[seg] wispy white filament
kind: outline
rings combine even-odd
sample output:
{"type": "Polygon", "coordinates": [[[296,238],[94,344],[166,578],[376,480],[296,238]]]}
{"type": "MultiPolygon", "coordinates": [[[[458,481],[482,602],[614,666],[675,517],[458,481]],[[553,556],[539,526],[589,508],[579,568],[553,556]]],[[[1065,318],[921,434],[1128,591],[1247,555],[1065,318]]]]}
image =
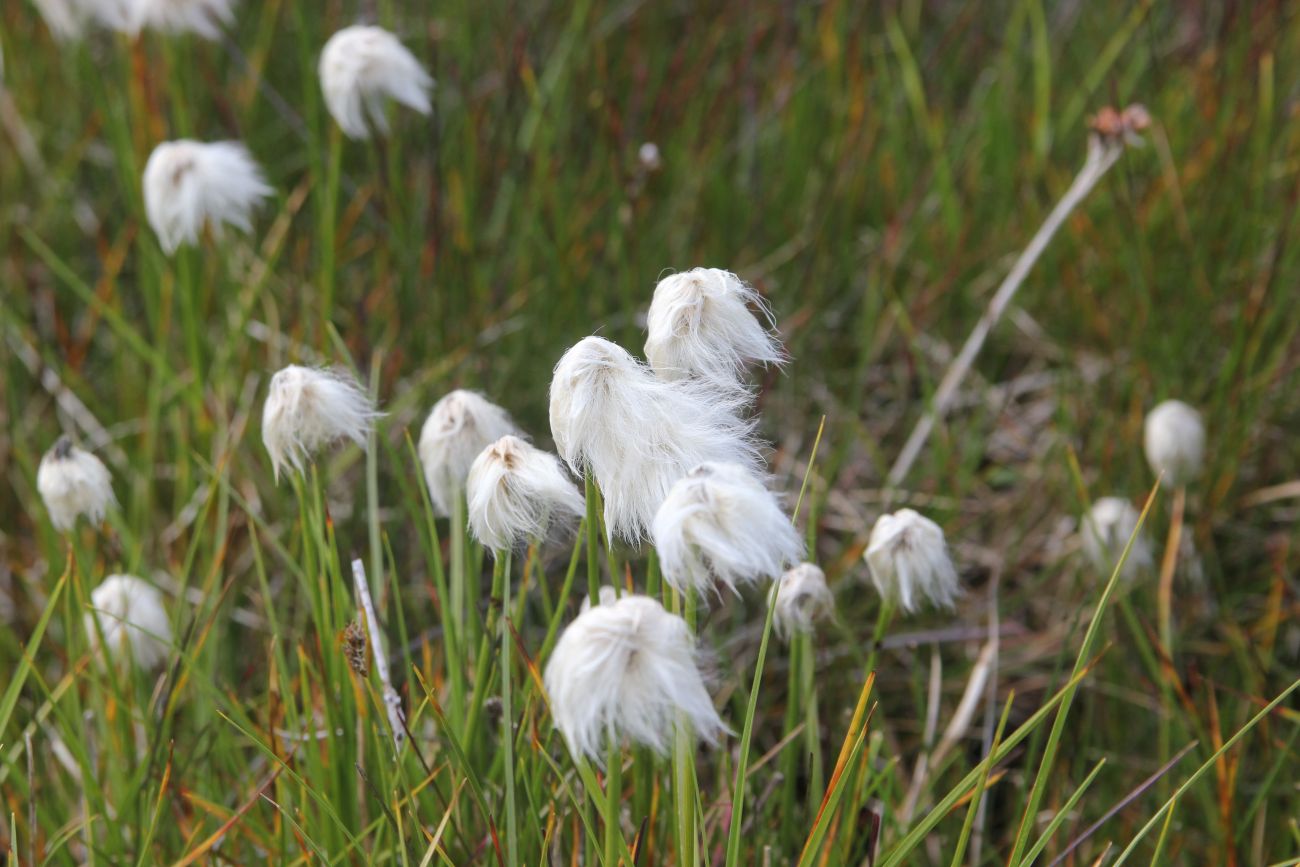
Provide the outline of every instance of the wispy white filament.
{"type": "Polygon", "coordinates": [[[746,390],[745,369],[748,364],[782,364],[785,358],[776,335],[770,330],[772,315],[759,294],[733,274],[721,269],[697,268],[663,278],[656,287],[647,320],[648,337],[645,346],[646,358],[659,376],[670,380],[693,375],[723,390],[746,390]]]}
{"type": "Polygon", "coordinates": [[[570,525],[581,518],[585,510],[585,500],[554,455],[536,448],[516,436],[506,435],[484,449],[474,461],[468,475],[467,489],[469,526],[476,538],[493,552],[511,550],[533,541],[545,538],[549,530],[558,525],[570,525]]]}
{"type": "Polygon", "coordinates": [[[37,474],[37,488],[48,510],[53,526],[60,532],[68,532],[73,528],[78,517],[84,515],[93,524],[101,524],[107,512],[116,502],[108,469],[96,456],[76,446],[66,436],[60,438],[41,460],[37,474]]]}
{"type": "Polygon", "coordinates": [[[385,100],[390,98],[425,116],[431,112],[430,93],[434,81],[410,51],[391,33],[379,27],[356,25],[339,30],[327,42],[320,57],[319,74],[327,108],[345,134],[354,139],[369,138],[371,125],[381,133],[387,133],[388,124],[384,109],[385,100]]]}
{"type": "Polygon", "coordinates": [[[943,531],[938,524],[910,509],[902,509],[895,513],[881,516],[873,527],[865,557],[874,585],[884,599],[897,602],[907,612],[914,612],[925,598],[938,607],[951,608],[960,592],[957,573],[948,553],[943,531]]]}
{"type": "MultiPolygon", "coordinates": [[[[1090,565],[1103,580],[1109,578],[1129,541],[1137,533],[1140,513],[1128,500],[1117,497],[1104,497],[1095,501],[1081,522],[1080,537],[1081,548],[1090,565]]],[[[1153,573],[1155,565],[1154,549],[1145,532],[1137,535],[1120,573],[1122,580],[1129,581],[1140,575],[1153,573]]]]}
{"type": "Polygon", "coordinates": [[[519,432],[506,411],[475,392],[459,389],[447,394],[434,405],[422,428],[418,450],[434,509],[442,516],[450,516],[456,500],[464,490],[471,466],[484,449],[504,436],[519,432]]]}
{"type": "Polygon", "coordinates": [[[197,244],[206,225],[219,238],[225,225],[247,232],[252,228],[252,214],[272,190],[265,181],[260,168],[243,145],[237,142],[206,143],[190,140],[178,140],[157,145],[149,159],[143,174],[143,192],[147,217],[165,252],[174,253],[182,243],[197,244]]]}
{"type": "Polygon", "coordinates": [[[1176,400],[1167,400],[1154,407],[1148,414],[1145,421],[1144,438],[1145,453],[1154,472],[1164,474],[1164,485],[1176,487],[1187,484],[1199,475],[1203,463],[1205,443],[1205,429],[1200,413],[1186,403],[1176,400]]]}
{"type": "Polygon", "coordinates": [[[816,621],[831,616],[834,611],[834,598],[827,584],[823,570],[814,564],[805,562],[794,567],[785,573],[772,590],[777,593],[774,615],[774,626],[779,636],[786,638],[795,633],[809,633],[816,621]]]}
{"type": "Polygon", "coordinates": [[[363,447],[376,419],[382,416],[362,387],[346,372],[290,365],[273,375],[263,413],[263,442],[270,456],[277,482],[283,467],[301,471],[312,455],[333,442],[347,439],[363,447]]]}
{"type": "Polygon", "coordinates": [[[706,463],[696,467],[675,483],[654,517],[652,538],[660,557],[664,579],[681,593],[690,587],[701,595],[716,589],[715,583],[737,593],[737,585],[780,576],[788,564],[798,561],[804,550],[803,542],[773,493],[745,466],[723,463],[706,463]]]}
{"type": "Polygon", "coordinates": [[[550,391],[550,426],[559,454],[579,476],[589,470],[602,490],[606,528],[610,536],[636,542],[645,537],[672,484],[697,465],[708,462],[737,463],[756,472],[760,464],[758,448],[752,437],[752,424],[740,417],[741,400],[692,380],[664,381],[616,344],[596,336],[585,338],[566,352],[555,368],[550,391]]]}
{"type": "Polygon", "coordinates": [[[84,617],[84,624],[92,649],[99,654],[107,653],[108,657],[120,664],[128,664],[131,660],[142,669],[153,669],[165,660],[172,640],[171,625],[159,590],[138,577],[118,574],[109,576],[91,593],[90,610],[84,617]],[[101,632],[105,645],[99,645],[101,632]]]}
{"type": "Polygon", "coordinates": [[[170,34],[193,34],[209,40],[219,40],[223,25],[229,25],[234,19],[234,0],[36,0],[38,9],[56,38],[67,40],[79,37],[88,22],[135,37],[143,30],[150,29],[170,34]]]}
{"type": "Polygon", "coordinates": [[[625,739],[667,754],[680,719],[689,720],[696,736],[713,745],[728,731],[714,708],[697,663],[695,640],[685,620],[666,611],[658,601],[647,596],[625,595],[617,599],[602,593],[602,604],[586,609],[565,629],[545,669],[545,682],[554,721],[575,756],[587,756],[600,762],[609,739],[625,739]]]}

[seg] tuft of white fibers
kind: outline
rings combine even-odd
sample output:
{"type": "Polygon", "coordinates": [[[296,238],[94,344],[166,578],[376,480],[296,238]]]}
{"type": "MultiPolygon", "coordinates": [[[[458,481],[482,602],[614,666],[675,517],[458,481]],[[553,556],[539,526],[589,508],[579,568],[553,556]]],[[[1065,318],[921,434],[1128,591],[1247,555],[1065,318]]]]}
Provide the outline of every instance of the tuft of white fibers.
{"type": "Polygon", "coordinates": [[[84,515],[94,524],[102,523],[109,508],[116,504],[109,471],[98,457],[74,445],[70,438],[62,436],[42,458],[37,473],[37,488],[47,508],[53,525],[57,531],[66,533],[74,527],[78,517],[84,515]]]}
{"type": "Polygon", "coordinates": [[[722,269],[698,268],[664,277],[656,287],[647,320],[646,358],[659,376],[668,379],[696,376],[723,390],[746,390],[745,369],[748,364],[783,364],[785,357],[776,334],[770,330],[772,319],[771,312],[759,294],[733,274],[722,269]]]}
{"type": "Polygon", "coordinates": [[[258,165],[241,143],[228,141],[207,143],[182,139],[157,145],[147,162],[143,175],[143,192],[147,217],[164,251],[170,255],[183,243],[196,244],[206,226],[219,238],[228,224],[244,232],[251,232],[253,212],[273,190],[266,182],[258,165]]]}
{"type": "Polygon", "coordinates": [[[602,604],[584,610],[563,632],[545,669],[545,683],[553,718],[574,756],[587,756],[600,763],[609,740],[624,740],[647,746],[664,756],[670,750],[677,724],[688,720],[696,736],[713,745],[728,731],[713,705],[698,664],[695,639],[684,619],[666,611],[660,602],[645,595],[625,595],[616,599],[601,591],[602,604]]]}
{"type": "Polygon", "coordinates": [[[937,607],[952,608],[960,592],[957,572],[948,552],[943,531],[935,522],[906,507],[892,514],[882,515],[875,523],[864,555],[875,587],[884,599],[900,604],[905,611],[911,613],[918,609],[923,597],[937,607]]]}
{"type": "Polygon", "coordinates": [[[468,473],[467,488],[469,527],[477,539],[495,553],[515,549],[531,541],[544,539],[550,529],[558,525],[570,526],[582,517],[585,511],[585,499],[567,474],[558,458],[513,435],[506,435],[484,449],[474,461],[468,473]]]}
{"type": "Polygon", "coordinates": [[[319,76],[328,109],[345,134],[354,139],[369,138],[371,125],[382,134],[387,134],[388,126],[383,103],[387,97],[423,115],[431,113],[430,91],[434,81],[410,51],[391,33],[377,26],[354,25],[336,32],[326,43],[319,62],[319,76]]]}
{"type": "Polygon", "coordinates": [[[160,592],[148,582],[131,575],[115,574],[107,577],[91,594],[90,611],[84,616],[84,624],[92,649],[103,658],[103,651],[118,664],[125,664],[132,660],[141,669],[154,669],[166,659],[172,639],[171,624],[160,592]],[[102,632],[104,647],[99,645],[102,632]]]}
{"type": "Polygon", "coordinates": [[[774,617],[774,626],[779,636],[786,639],[793,634],[811,632],[814,622],[832,615],[834,611],[834,597],[826,582],[824,571],[815,564],[804,562],[787,571],[773,589],[776,594],[774,617]]]}
{"type": "Polygon", "coordinates": [[[742,418],[743,398],[691,380],[664,381],[615,343],[592,335],[569,349],[556,365],[550,389],[549,423],[559,454],[579,476],[589,471],[600,487],[604,502],[606,533],[635,544],[645,537],[672,484],[694,467],[707,462],[735,463],[757,471],[762,462],[752,433],[753,423],[742,418]]]}
{"type": "Polygon", "coordinates": [[[434,405],[422,428],[418,446],[418,451],[433,505],[437,513],[445,517],[451,515],[456,500],[464,490],[472,465],[483,450],[501,438],[519,432],[508,413],[476,392],[459,389],[447,394],[434,405]]]}
{"type": "MultiPolygon", "coordinates": [[[[1103,497],[1095,501],[1089,511],[1081,520],[1080,533],[1081,548],[1087,561],[1105,579],[1109,578],[1129,541],[1138,529],[1140,513],[1128,500],[1117,497],[1103,497]]],[[[1141,533],[1135,539],[1120,574],[1122,580],[1129,581],[1142,574],[1151,573],[1155,567],[1154,548],[1145,533],[1141,533]]]]}
{"type": "Polygon", "coordinates": [[[1154,472],[1164,474],[1165,484],[1176,487],[1185,485],[1198,476],[1202,468],[1205,444],[1205,429],[1200,413],[1186,403],[1176,400],[1167,400],[1154,407],[1146,416],[1144,430],[1144,444],[1146,456],[1154,472]]]}
{"type": "Polygon", "coordinates": [[[128,0],[127,5],[130,10],[129,24],[124,30],[133,35],[144,29],[150,29],[170,34],[193,34],[214,42],[222,36],[222,25],[228,25],[234,21],[234,0],[128,0]]]}
{"type": "Polygon", "coordinates": [[[283,468],[288,467],[301,472],[312,455],[331,443],[346,439],[364,448],[375,421],[382,416],[362,386],[347,372],[291,365],[277,372],[272,378],[263,411],[262,430],[263,441],[272,461],[276,482],[283,468]]]}
{"type": "Polygon", "coordinates": [[[737,593],[737,585],[780,576],[788,564],[799,561],[804,552],[803,541],[776,497],[752,471],[743,466],[726,463],[707,463],[697,466],[675,483],[655,515],[651,537],[659,554],[664,579],[681,593],[689,587],[701,595],[721,585],[737,593]]]}

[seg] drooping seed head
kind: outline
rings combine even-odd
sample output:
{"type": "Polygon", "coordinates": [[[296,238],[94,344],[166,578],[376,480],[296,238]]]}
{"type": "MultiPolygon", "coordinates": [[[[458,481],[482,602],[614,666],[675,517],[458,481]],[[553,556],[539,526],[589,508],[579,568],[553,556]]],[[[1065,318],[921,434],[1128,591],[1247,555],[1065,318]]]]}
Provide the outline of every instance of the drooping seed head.
{"type": "Polygon", "coordinates": [[[911,509],[904,509],[881,516],[874,526],[864,555],[875,587],[884,599],[900,604],[907,613],[915,612],[924,598],[937,607],[952,608],[960,592],[957,573],[948,552],[943,532],[939,525],[911,509]]]}
{"type": "Polygon", "coordinates": [[[252,231],[252,213],[273,191],[265,181],[260,168],[243,145],[237,142],[206,143],[190,140],[178,140],[160,144],[153,151],[143,172],[143,192],[147,217],[164,251],[170,255],[182,244],[197,244],[206,226],[218,238],[225,227],[230,226],[244,232],[252,231]]]}
{"type": "Polygon", "coordinates": [[[166,659],[172,640],[171,624],[160,593],[153,585],[135,576],[118,574],[109,576],[91,593],[90,610],[84,617],[84,627],[93,650],[104,660],[105,656],[120,665],[134,664],[144,670],[156,668],[166,659]]]}
{"type": "Polygon", "coordinates": [[[494,553],[515,549],[530,542],[544,540],[552,529],[573,526],[585,513],[585,500],[556,457],[513,435],[506,435],[484,449],[474,461],[468,474],[467,493],[469,526],[476,538],[494,553]]]}
{"type": "Polygon", "coordinates": [[[352,376],[343,371],[289,365],[274,375],[264,407],[262,427],[263,441],[270,457],[277,483],[283,467],[301,472],[310,458],[325,447],[341,440],[349,440],[364,448],[376,420],[382,416],[366,392],[352,376]]]}
{"type": "Polygon", "coordinates": [[[93,524],[102,523],[110,507],[116,504],[108,469],[98,457],[74,445],[71,439],[64,436],[42,457],[37,474],[37,487],[56,530],[66,533],[73,528],[78,517],[84,515],[93,524]]]}
{"type": "Polygon", "coordinates": [[[787,639],[794,634],[811,632],[815,621],[834,616],[834,596],[827,585],[824,571],[814,564],[804,562],[787,571],[773,589],[776,594],[774,617],[774,626],[779,636],[787,639]]]}
{"type": "Polygon", "coordinates": [[[475,392],[459,389],[447,394],[434,405],[422,428],[418,450],[434,509],[442,516],[450,516],[456,499],[462,495],[473,463],[483,450],[504,436],[518,433],[516,426],[506,411],[475,392]]]}
{"type": "Polygon", "coordinates": [[[1200,413],[1186,403],[1176,400],[1167,400],[1154,407],[1147,415],[1144,428],[1144,445],[1147,458],[1155,474],[1164,474],[1165,485],[1176,487],[1188,484],[1200,474],[1203,464],[1205,444],[1205,429],[1200,413]]]}
{"type": "Polygon", "coordinates": [[[384,135],[389,131],[384,102],[391,99],[423,115],[431,113],[430,93],[434,81],[412,53],[391,33],[377,26],[354,25],[340,30],[327,41],[320,58],[319,74],[328,110],[345,134],[354,139],[369,139],[372,127],[384,135]]]}
{"type": "Polygon", "coordinates": [[[1121,570],[1121,579],[1131,581],[1139,575],[1152,573],[1155,566],[1154,550],[1145,532],[1138,533],[1140,513],[1128,500],[1117,497],[1103,497],[1095,501],[1087,514],[1082,517],[1080,528],[1080,544],[1085,557],[1102,580],[1109,579],[1129,541],[1133,537],[1132,546],[1121,570]]]}

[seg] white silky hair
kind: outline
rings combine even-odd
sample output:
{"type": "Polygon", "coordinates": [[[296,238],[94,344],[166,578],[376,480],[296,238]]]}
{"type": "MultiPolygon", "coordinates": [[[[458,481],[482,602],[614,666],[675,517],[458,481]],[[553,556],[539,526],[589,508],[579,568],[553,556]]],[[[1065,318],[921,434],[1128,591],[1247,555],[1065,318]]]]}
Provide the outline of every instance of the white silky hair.
{"type": "MultiPolygon", "coordinates": [[[[1140,513],[1128,500],[1117,497],[1102,497],[1095,501],[1087,514],[1083,516],[1080,526],[1080,544],[1085,558],[1102,580],[1109,579],[1130,539],[1138,532],[1140,513]]],[[[1140,575],[1151,573],[1155,567],[1155,554],[1150,540],[1143,531],[1136,536],[1120,573],[1121,580],[1131,581],[1140,575]]]]}
{"type": "Polygon", "coordinates": [[[506,435],[484,449],[471,465],[467,479],[468,524],[475,537],[494,553],[516,549],[533,541],[543,541],[551,530],[558,527],[572,527],[585,513],[585,500],[566,472],[558,458],[513,435],[506,435]]]}
{"type": "Polygon", "coordinates": [[[738,585],[779,578],[786,566],[799,560],[804,554],[803,541],[773,492],[748,467],[726,463],[703,463],[675,483],[655,515],[651,537],[660,557],[663,579],[680,592],[692,587],[701,597],[722,587],[738,593],[738,585]]]}
{"type": "Polygon", "coordinates": [[[518,429],[507,412],[476,392],[457,388],[435,403],[422,428],[418,446],[418,452],[434,509],[441,516],[451,516],[456,500],[464,490],[472,465],[484,449],[504,436],[519,433],[518,429]]]}
{"type": "Polygon", "coordinates": [[[692,380],[663,381],[619,345],[592,335],[569,349],[556,365],[551,385],[549,413],[551,431],[560,455],[578,476],[590,472],[602,491],[607,534],[635,544],[645,538],[673,483],[694,467],[707,462],[737,463],[756,472],[762,463],[751,421],[742,418],[743,399],[692,380]]]}
{"type": "Polygon", "coordinates": [[[774,586],[772,592],[776,594],[774,617],[774,627],[779,637],[787,639],[794,634],[811,632],[815,622],[834,615],[834,597],[826,582],[824,571],[814,564],[806,562],[799,564],[788,570],[774,586]]]}
{"type": "Polygon", "coordinates": [[[133,660],[140,669],[154,669],[166,659],[172,640],[171,623],[160,592],[150,583],[132,575],[116,574],[108,576],[91,594],[90,607],[83,620],[91,647],[103,660],[106,656],[121,665],[133,660]],[[100,632],[104,643],[100,645],[100,632]]]}
{"type": "Polygon", "coordinates": [[[900,604],[907,613],[917,611],[923,598],[938,607],[951,609],[960,593],[957,571],[949,555],[943,531],[935,522],[906,507],[892,514],[882,515],[875,523],[864,555],[874,585],[884,599],[900,604]]]}
{"type": "Polygon", "coordinates": [[[601,590],[602,604],[586,609],[564,630],[547,664],[544,679],[553,718],[573,754],[601,761],[610,740],[625,741],[647,746],[664,756],[669,751],[677,726],[688,720],[696,736],[712,745],[729,731],[715,710],[698,663],[695,637],[684,619],[665,610],[660,601],[644,595],[625,595],[617,599],[601,590]]]}
{"type": "Polygon", "coordinates": [[[1204,458],[1205,442],[1205,430],[1201,414],[1188,404],[1178,400],[1167,400],[1154,407],[1146,416],[1144,428],[1144,450],[1149,463],[1156,474],[1164,473],[1164,485],[1176,487],[1187,484],[1200,474],[1204,458]]]}
{"type": "Polygon", "coordinates": [[[337,441],[347,439],[364,448],[375,421],[382,416],[364,389],[351,375],[344,371],[290,365],[277,372],[272,378],[263,411],[262,430],[263,441],[273,464],[274,475],[277,483],[282,469],[289,468],[301,472],[310,458],[321,449],[337,441]]]}
{"type": "Polygon", "coordinates": [[[109,509],[116,504],[109,471],[100,459],[93,454],[76,446],[67,436],[60,438],[43,456],[38,469],[36,483],[56,531],[67,533],[74,527],[78,517],[84,515],[93,524],[102,523],[109,509]]]}
{"type": "Polygon", "coordinates": [[[354,139],[369,138],[371,127],[385,135],[389,129],[383,103],[389,98],[423,115],[431,113],[430,91],[434,81],[413,54],[391,33],[377,26],[353,25],[331,35],[322,52],[318,70],[327,108],[345,134],[354,139]]]}
{"type": "Polygon", "coordinates": [[[774,332],[771,311],[760,295],[731,272],[714,268],[697,268],[665,277],[656,286],[647,319],[646,358],[661,378],[697,377],[724,391],[747,391],[745,371],[748,364],[782,364],[786,359],[777,336],[774,332]]]}
{"type": "Polygon", "coordinates": [[[220,39],[223,25],[228,25],[234,21],[234,0],[36,0],[37,7],[55,37],[62,40],[76,39],[83,35],[87,25],[91,24],[134,37],[144,30],[149,29],[169,34],[193,34],[211,41],[220,39]]]}
{"type": "Polygon", "coordinates": [[[164,251],[170,256],[183,244],[197,244],[206,225],[219,238],[225,226],[232,226],[244,232],[252,231],[252,214],[272,192],[255,160],[241,143],[228,141],[207,143],[183,139],[159,144],[147,161],[143,175],[143,191],[146,213],[164,251]]]}

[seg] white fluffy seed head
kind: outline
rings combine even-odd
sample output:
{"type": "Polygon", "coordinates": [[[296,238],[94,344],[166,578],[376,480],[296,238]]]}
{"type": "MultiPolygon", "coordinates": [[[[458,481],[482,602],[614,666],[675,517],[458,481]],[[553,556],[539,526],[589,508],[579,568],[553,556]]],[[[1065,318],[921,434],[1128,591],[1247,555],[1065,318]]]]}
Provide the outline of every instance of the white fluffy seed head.
{"type": "Polygon", "coordinates": [[[787,571],[773,588],[776,595],[774,618],[774,627],[780,637],[787,638],[796,633],[809,633],[816,621],[833,616],[834,610],[834,597],[827,584],[823,570],[814,564],[804,562],[787,571]]]}
{"type": "Polygon", "coordinates": [[[905,611],[911,613],[918,609],[923,598],[938,607],[951,608],[960,592],[957,573],[948,552],[943,532],[939,525],[911,509],[903,509],[894,513],[881,516],[875,523],[864,555],[875,587],[886,600],[900,604],[905,611]]]}
{"type": "Polygon", "coordinates": [[[150,29],[169,34],[192,34],[214,41],[221,37],[223,25],[229,25],[234,19],[234,0],[37,0],[37,6],[55,36],[61,40],[79,38],[88,23],[135,37],[143,30],[150,29]]]}
{"type": "Polygon", "coordinates": [[[805,552],[801,538],[775,496],[750,469],[736,464],[706,463],[696,467],[674,484],[655,516],[651,535],[661,562],[664,579],[680,592],[692,587],[701,597],[724,587],[736,593],[739,584],[756,583],[763,578],[777,579],[788,564],[796,562],[805,552]]]}
{"type": "Polygon", "coordinates": [[[301,472],[310,458],[321,449],[337,441],[347,439],[364,448],[375,421],[382,416],[360,384],[347,372],[291,365],[273,375],[263,413],[263,441],[272,461],[276,482],[283,468],[291,468],[301,472]]]}
{"type": "Polygon", "coordinates": [[[104,660],[105,655],[121,666],[133,663],[144,670],[156,668],[166,659],[172,639],[171,625],[160,592],[147,582],[133,575],[109,575],[91,594],[90,610],[84,617],[84,624],[91,647],[104,660]],[[105,644],[100,644],[100,633],[105,644]]]}
{"type": "Polygon", "coordinates": [[[1150,410],[1145,420],[1144,445],[1147,458],[1154,472],[1164,474],[1164,485],[1176,487],[1187,484],[1199,475],[1203,464],[1205,444],[1205,429],[1200,413],[1186,403],[1176,400],[1166,400],[1150,410]]]}
{"type": "Polygon", "coordinates": [[[153,151],[143,172],[143,192],[147,217],[164,251],[172,255],[182,243],[197,244],[206,226],[219,238],[226,225],[244,232],[252,231],[252,213],[272,191],[265,181],[260,168],[243,145],[237,142],[219,142],[207,143],[190,140],[178,140],[160,144],[153,151]]]}
{"type": "Polygon", "coordinates": [[[1131,538],[1138,532],[1120,573],[1123,580],[1130,581],[1140,575],[1152,573],[1155,566],[1154,548],[1145,533],[1138,533],[1140,513],[1128,500],[1117,497],[1104,497],[1095,501],[1087,514],[1082,517],[1080,529],[1080,542],[1083,553],[1089,564],[1104,580],[1109,578],[1131,538]]]}
{"type": "Polygon", "coordinates": [[[585,512],[585,500],[554,455],[536,448],[518,437],[507,434],[482,451],[472,464],[468,474],[467,489],[469,527],[478,540],[495,553],[514,549],[533,541],[543,540],[552,529],[572,527],[585,512]]]}
{"type": "Polygon", "coordinates": [[[42,457],[37,474],[37,488],[48,510],[53,526],[60,532],[68,532],[73,528],[78,517],[84,515],[94,525],[103,521],[109,508],[116,504],[108,469],[96,456],[74,445],[65,435],[42,457]]]}
{"type": "Polygon", "coordinates": [[[391,33],[377,26],[356,25],[339,30],[326,43],[319,62],[319,74],[327,108],[345,134],[354,139],[369,138],[371,125],[383,135],[389,130],[384,103],[388,97],[423,115],[431,113],[430,91],[434,81],[410,51],[391,33]]]}
{"type": "Polygon", "coordinates": [[[668,753],[678,724],[689,722],[696,736],[713,745],[728,731],[713,706],[698,664],[694,637],[683,619],[666,611],[655,598],[628,594],[616,599],[602,591],[602,604],[583,611],[563,632],[545,669],[545,684],[554,721],[574,755],[602,761],[610,738],[648,746],[662,755],[668,753]]]}
{"type": "Polygon", "coordinates": [[[648,361],[661,378],[698,377],[718,388],[730,391],[746,391],[745,369],[748,364],[782,364],[785,357],[776,335],[770,330],[772,315],[762,297],[733,274],[721,269],[698,268],[664,277],[656,287],[647,320],[648,335],[645,350],[648,361]]]}
{"type": "Polygon", "coordinates": [[[604,517],[608,535],[636,543],[645,537],[672,484],[697,465],[708,462],[735,463],[757,472],[761,462],[751,423],[740,416],[743,399],[692,380],[664,381],[616,344],[595,336],[584,339],[568,350],[556,365],[550,391],[550,426],[559,454],[579,476],[589,471],[599,485],[604,499],[604,517]]]}
{"type": "Polygon", "coordinates": [[[464,490],[472,465],[484,449],[504,436],[519,433],[508,413],[476,392],[459,389],[447,394],[434,405],[422,428],[418,450],[433,505],[439,515],[450,516],[456,500],[464,490]]]}

